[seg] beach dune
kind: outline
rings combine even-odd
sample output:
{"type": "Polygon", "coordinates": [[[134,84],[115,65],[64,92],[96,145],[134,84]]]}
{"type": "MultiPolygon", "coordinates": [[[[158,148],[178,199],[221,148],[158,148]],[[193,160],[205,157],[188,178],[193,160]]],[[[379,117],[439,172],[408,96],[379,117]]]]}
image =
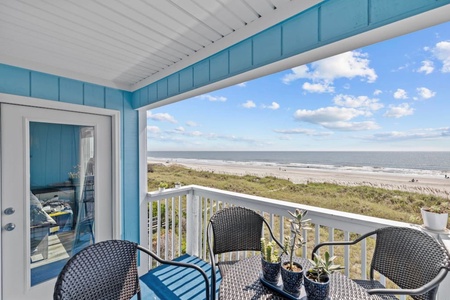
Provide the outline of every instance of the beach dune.
{"type": "Polygon", "coordinates": [[[435,176],[398,174],[388,173],[362,172],[343,170],[329,170],[309,168],[281,168],[277,166],[269,165],[259,165],[228,163],[220,161],[215,162],[209,160],[206,164],[198,160],[194,163],[180,162],[176,160],[172,160],[152,158],[148,163],[176,164],[200,171],[207,171],[222,174],[239,175],[237,176],[250,175],[261,177],[272,176],[277,178],[286,179],[296,184],[317,183],[330,183],[348,186],[369,186],[393,190],[397,190],[420,193],[439,196],[449,199],[450,195],[450,179],[435,176]]]}

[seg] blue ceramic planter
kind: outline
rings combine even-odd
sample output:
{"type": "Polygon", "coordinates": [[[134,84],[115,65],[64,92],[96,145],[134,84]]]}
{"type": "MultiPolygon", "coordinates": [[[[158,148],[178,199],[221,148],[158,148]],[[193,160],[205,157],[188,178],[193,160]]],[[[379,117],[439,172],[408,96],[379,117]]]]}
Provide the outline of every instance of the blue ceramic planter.
{"type": "Polygon", "coordinates": [[[281,262],[274,263],[268,262],[261,257],[262,266],[262,270],[263,276],[265,280],[271,283],[277,284],[279,280],[281,266],[281,262]]]}
{"type": "MultiPolygon", "coordinates": [[[[284,267],[290,262],[285,262],[284,261],[283,266],[281,269],[281,275],[283,283],[283,290],[288,293],[292,295],[297,296],[300,294],[300,291],[303,279],[303,271],[297,272],[293,272],[289,270],[288,270],[284,267]]],[[[303,269],[301,265],[297,263],[294,262],[294,264],[302,269],[303,269]]]]}
{"type": "Polygon", "coordinates": [[[309,279],[308,276],[309,271],[307,271],[306,273],[305,271],[304,282],[305,292],[306,292],[308,300],[326,300],[329,294],[329,283],[330,281],[328,277],[326,277],[327,281],[325,282],[316,282],[309,279]]]}

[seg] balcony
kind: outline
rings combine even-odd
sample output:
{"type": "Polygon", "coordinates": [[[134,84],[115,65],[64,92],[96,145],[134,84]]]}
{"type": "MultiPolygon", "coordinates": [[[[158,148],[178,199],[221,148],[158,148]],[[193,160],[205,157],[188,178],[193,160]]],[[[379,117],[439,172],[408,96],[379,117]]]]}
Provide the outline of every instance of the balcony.
{"type": "MultiPolygon", "coordinates": [[[[226,191],[194,185],[162,191],[150,192],[140,206],[140,244],[146,246],[163,258],[169,260],[178,258],[186,253],[198,257],[200,262],[208,262],[209,258],[206,238],[206,230],[209,219],[214,213],[222,208],[230,206],[243,206],[260,212],[270,224],[277,238],[282,241],[285,235],[289,234],[288,223],[288,210],[293,211],[297,208],[307,210],[313,226],[312,230],[304,233],[307,239],[307,245],[298,253],[304,257],[310,257],[313,246],[319,242],[355,239],[356,235],[362,234],[380,228],[388,226],[419,226],[412,224],[316,207],[261,197],[226,191]]],[[[364,278],[368,277],[372,240],[353,246],[341,246],[329,250],[332,255],[337,255],[341,260],[337,262],[345,266],[344,274],[352,278],[364,278]]],[[[439,288],[439,299],[449,299],[444,296],[450,294],[450,278],[447,277],[439,288]]],[[[141,274],[147,273],[148,269],[158,266],[156,262],[141,258],[141,274]]],[[[440,238],[448,249],[450,249],[450,237],[448,233],[442,234],[430,233],[440,238]]],[[[379,279],[383,284],[392,284],[380,274],[379,279]]],[[[240,258],[256,254],[244,252],[239,254],[240,258]]],[[[220,260],[226,260],[231,258],[223,256],[220,260]]],[[[405,296],[399,299],[407,299],[405,296]]]]}

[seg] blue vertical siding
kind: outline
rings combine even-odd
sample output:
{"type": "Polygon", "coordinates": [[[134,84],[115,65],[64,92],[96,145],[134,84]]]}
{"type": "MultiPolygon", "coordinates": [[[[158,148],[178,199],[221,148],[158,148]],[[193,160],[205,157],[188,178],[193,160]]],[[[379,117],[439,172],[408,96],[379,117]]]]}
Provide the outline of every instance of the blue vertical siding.
{"type": "Polygon", "coordinates": [[[449,4],[450,0],[325,0],[305,11],[209,57],[170,76],[171,78],[179,74],[179,82],[175,80],[164,78],[148,86],[149,89],[157,85],[157,94],[149,93],[145,99],[141,97],[139,103],[133,100],[133,107],[138,108],[193,89],[210,84],[223,79],[305,52],[360,33],[445,5],[449,4]],[[161,87],[165,91],[160,91],[161,87]]]}
{"type": "MultiPolygon", "coordinates": [[[[120,112],[121,139],[122,201],[122,222],[123,234],[122,238],[135,241],[139,241],[139,182],[138,147],[139,143],[138,134],[138,112],[132,108],[132,93],[79,81],[7,65],[0,63],[0,93],[34,97],[48,100],[79,104],[116,110],[120,112]]],[[[45,184],[45,180],[58,181],[55,177],[67,178],[66,169],[52,178],[48,178],[43,181],[32,183],[38,185],[45,184]]],[[[62,128],[53,128],[49,130],[60,130],[55,133],[64,139],[65,134],[62,128]]],[[[51,164],[60,165],[65,158],[52,160],[51,164]]],[[[44,163],[50,164],[47,158],[42,158],[44,163]]],[[[67,144],[71,141],[61,140],[61,143],[67,144]]],[[[73,165],[72,161],[63,163],[73,165]]]]}
{"type": "Polygon", "coordinates": [[[31,97],[49,99],[47,100],[52,100],[59,101],[59,78],[54,76],[42,73],[36,72],[31,72],[31,97]]]}

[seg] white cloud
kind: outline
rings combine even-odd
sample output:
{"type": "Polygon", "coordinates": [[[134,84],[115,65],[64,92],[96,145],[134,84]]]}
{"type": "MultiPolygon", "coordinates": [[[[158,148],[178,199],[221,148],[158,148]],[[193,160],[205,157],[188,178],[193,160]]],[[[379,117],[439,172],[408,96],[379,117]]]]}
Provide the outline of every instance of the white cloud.
{"type": "Polygon", "coordinates": [[[441,72],[444,73],[449,73],[450,71],[450,41],[444,41],[437,43],[435,47],[431,50],[435,58],[439,60],[442,64],[441,72]]]}
{"type": "Polygon", "coordinates": [[[246,87],[247,82],[244,82],[237,84],[237,86],[242,87],[246,87]]]}
{"type": "Polygon", "coordinates": [[[147,126],[147,131],[154,134],[157,133],[161,132],[160,128],[156,126],[147,126]]]}
{"type": "Polygon", "coordinates": [[[422,61],[422,65],[417,71],[417,72],[422,73],[422,72],[426,74],[426,75],[431,74],[434,70],[434,64],[433,62],[429,60],[424,60],[426,61],[422,61]]]}
{"type": "Polygon", "coordinates": [[[327,107],[323,108],[320,108],[316,110],[297,110],[294,115],[295,120],[303,121],[315,124],[321,124],[327,122],[327,123],[331,122],[346,121],[350,120],[358,116],[367,114],[364,112],[353,108],[335,107],[327,107]]]}
{"type": "Polygon", "coordinates": [[[276,102],[272,102],[271,105],[268,106],[264,105],[263,104],[263,108],[272,109],[272,110],[276,110],[280,108],[280,105],[276,102]]]}
{"type": "Polygon", "coordinates": [[[334,91],[334,87],[332,86],[330,86],[330,84],[326,82],[320,83],[313,83],[305,82],[302,87],[305,91],[312,93],[333,93],[334,91]]]}
{"type": "Polygon", "coordinates": [[[282,78],[283,83],[288,84],[293,81],[300,79],[305,78],[309,79],[310,77],[309,70],[308,66],[304,65],[296,67],[295,67],[290,70],[293,72],[286,75],[282,78]]]}
{"type": "Polygon", "coordinates": [[[183,133],[185,132],[185,128],[181,126],[179,128],[178,126],[175,130],[176,132],[183,133]]]}
{"type": "Polygon", "coordinates": [[[279,133],[286,135],[298,134],[302,134],[310,136],[329,136],[333,134],[332,132],[319,132],[315,130],[310,129],[298,128],[293,128],[295,129],[279,130],[274,130],[274,132],[279,133]]]}
{"type": "Polygon", "coordinates": [[[372,130],[378,129],[380,128],[378,124],[377,123],[373,121],[354,122],[350,122],[338,121],[340,122],[321,123],[322,126],[326,128],[331,129],[343,131],[353,131],[372,130]]]}
{"type": "Polygon", "coordinates": [[[374,95],[376,96],[381,94],[384,92],[380,91],[382,90],[376,89],[373,94],[374,95]]]}
{"type": "Polygon", "coordinates": [[[375,98],[370,98],[366,96],[357,96],[357,97],[350,95],[339,94],[334,97],[333,101],[336,105],[341,106],[353,108],[365,108],[369,110],[374,111],[378,110],[384,107],[383,103],[379,103],[379,99],[375,98]]]}
{"type": "Polygon", "coordinates": [[[192,121],[188,121],[187,120],[186,125],[190,127],[195,127],[199,125],[195,122],[193,121],[192,121]]]}
{"type": "Polygon", "coordinates": [[[205,95],[196,96],[198,97],[196,98],[205,99],[212,102],[224,102],[228,99],[226,97],[220,96],[215,96],[207,94],[203,94],[205,95]]]}
{"type": "Polygon", "coordinates": [[[296,120],[320,125],[328,129],[331,129],[344,131],[367,130],[379,129],[379,127],[377,123],[373,121],[349,122],[351,120],[359,116],[369,116],[372,114],[366,111],[353,108],[339,107],[326,107],[324,108],[320,108],[316,110],[297,110],[293,116],[296,120]]]}
{"type": "Polygon", "coordinates": [[[424,87],[419,87],[421,88],[417,88],[417,90],[418,94],[421,99],[429,99],[435,96],[436,94],[436,92],[434,92],[429,89],[424,87]]]}
{"type": "Polygon", "coordinates": [[[385,117],[400,118],[406,116],[411,115],[414,113],[414,109],[410,107],[408,103],[403,103],[397,106],[391,105],[390,105],[388,109],[384,115],[385,117]]]}
{"type": "Polygon", "coordinates": [[[174,117],[169,114],[165,113],[162,113],[152,114],[151,111],[147,111],[147,119],[151,119],[151,120],[164,122],[177,123],[177,122],[174,117]]]}
{"type": "Polygon", "coordinates": [[[242,104],[243,107],[248,108],[252,108],[256,107],[256,104],[251,100],[247,100],[246,102],[242,104]]]}
{"type": "Polygon", "coordinates": [[[414,131],[401,132],[399,131],[384,132],[375,134],[369,137],[369,139],[383,141],[407,140],[420,139],[441,138],[445,138],[450,137],[450,127],[440,128],[414,129],[414,131]]]}
{"type": "Polygon", "coordinates": [[[408,99],[407,92],[405,90],[401,89],[397,89],[397,90],[393,95],[395,99],[408,99]]]}
{"type": "Polygon", "coordinates": [[[317,92],[321,93],[326,92],[332,92],[335,90],[332,86],[334,79],[343,78],[351,79],[356,77],[360,77],[362,81],[373,83],[377,78],[375,71],[368,66],[370,62],[367,54],[359,51],[349,51],[332,57],[326,58],[310,64],[310,68],[305,65],[291,69],[291,73],[284,76],[281,80],[286,84],[301,79],[307,79],[313,81],[307,85],[303,85],[304,89],[309,92],[317,92]]]}

